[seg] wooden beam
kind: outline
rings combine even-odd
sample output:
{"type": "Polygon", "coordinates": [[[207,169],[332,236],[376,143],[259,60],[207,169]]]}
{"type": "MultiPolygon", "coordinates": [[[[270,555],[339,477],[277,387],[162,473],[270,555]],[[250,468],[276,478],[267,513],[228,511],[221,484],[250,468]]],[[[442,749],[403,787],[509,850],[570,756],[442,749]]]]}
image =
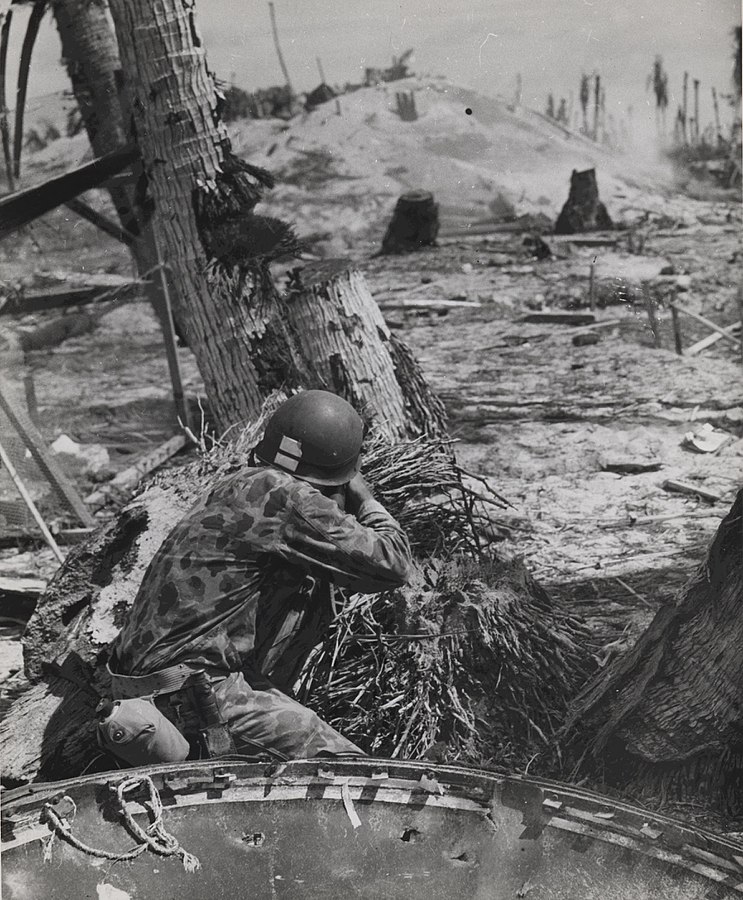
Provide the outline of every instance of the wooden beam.
{"type": "Polygon", "coordinates": [[[670,305],[674,307],[679,311],[700,322],[713,331],[719,333],[721,337],[729,340],[737,347],[741,347],[741,341],[734,337],[729,331],[703,316],[688,309],[675,302],[670,305]]]}
{"type": "Polygon", "coordinates": [[[2,379],[0,379],[0,406],[3,410],[45,477],[69,510],[75,514],[83,525],[90,526],[94,525],[94,520],[75,487],[62,471],[53,456],[47,452],[44,440],[25,412],[10,399],[10,392],[6,390],[2,379]]]}
{"type": "Polygon", "coordinates": [[[85,503],[94,509],[101,508],[111,496],[132,491],[144,477],[177,453],[189,442],[185,434],[177,434],[138,459],[134,464],[116,475],[114,479],[85,498],[85,503]]]}
{"type": "Polygon", "coordinates": [[[14,193],[0,199],[0,241],[30,222],[88,190],[99,186],[114,174],[119,172],[136,162],[139,157],[139,151],[136,145],[130,144],[63,175],[52,179],[38,186],[14,193]]]}
{"type": "Polygon", "coordinates": [[[541,312],[531,313],[521,317],[520,321],[528,323],[555,324],[563,324],[581,326],[593,324],[597,321],[594,313],[586,313],[566,311],[561,311],[557,312],[541,312]]]}
{"type": "Polygon", "coordinates": [[[27,30],[23,42],[19,67],[15,114],[13,160],[13,168],[15,179],[20,177],[20,163],[23,144],[23,138],[25,107],[32,52],[38,35],[39,28],[47,6],[46,0],[40,0],[34,4],[28,23],[27,30]]]}
{"type": "Polygon", "coordinates": [[[96,210],[88,204],[78,198],[72,198],[66,202],[65,206],[82,218],[89,222],[105,233],[130,247],[134,245],[137,239],[134,235],[96,210]]]}
{"type": "Polygon", "coordinates": [[[100,301],[109,301],[120,298],[127,293],[144,290],[143,282],[123,282],[119,285],[89,285],[84,287],[51,289],[46,291],[27,293],[17,299],[10,299],[0,310],[0,315],[25,315],[31,313],[50,311],[56,309],[87,305],[100,301]]]}

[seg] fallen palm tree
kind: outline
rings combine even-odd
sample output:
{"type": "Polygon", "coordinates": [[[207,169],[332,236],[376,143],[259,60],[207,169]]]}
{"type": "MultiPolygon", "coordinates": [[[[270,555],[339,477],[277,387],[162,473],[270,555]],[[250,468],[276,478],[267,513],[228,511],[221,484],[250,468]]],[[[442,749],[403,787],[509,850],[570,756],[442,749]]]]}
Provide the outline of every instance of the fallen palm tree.
{"type": "MultiPolygon", "coordinates": [[[[561,613],[518,563],[499,561],[484,551],[479,529],[486,513],[481,498],[466,487],[447,443],[423,439],[393,443],[379,434],[370,440],[365,455],[365,472],[377,495],[408,530],[420,568],[412,584],[399,594],[350,599],[328,637],[309,662],[300,681],[299,696],[347,733],[363,733],[370,752],[419,756],[441,743],[447,755],[463,760],[523,762],[546,743],[569,695],[575,693],[589,662],[578,621],[561,613]]],[[[49,671],[47,662],[74,656],[95,690],[106,694],[105,653],[135,595],[148,564],[169,531],[201,492],[245,462],[260,433],[260,422],[233,441],[216,445],[191,465],[161,474],[104,529],[72,552],[44,594],[24,636],[25,666],[31,685],[19,687],[0,727],[0,745],[6,781],[52,780],[82,772],[96,756],[91,699],[78,686],[49,671]]]]}
{"type": "Polygon", "coordinates": [[[348,604],[334,623],[329,637],[308,661],[298,687],[299,698],[373,754],[394,758],[434,758],[523,769],[531,758],[552,746],[554,732],[563,720],[567,701],[585,680],[589,664],[585,643],[587,631],[577,620],[558,609],[520,563],[461,557],[429,560],[418,569],[413,583],[391,596],[357,597],[348,604]]]}

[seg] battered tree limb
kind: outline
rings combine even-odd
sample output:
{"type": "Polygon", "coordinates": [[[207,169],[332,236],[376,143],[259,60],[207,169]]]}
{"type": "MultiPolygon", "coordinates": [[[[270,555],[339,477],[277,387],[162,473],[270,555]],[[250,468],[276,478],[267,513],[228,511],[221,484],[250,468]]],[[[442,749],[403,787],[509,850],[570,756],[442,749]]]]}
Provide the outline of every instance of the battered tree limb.
{"type": "Polygon", "coordinates": [[[633,791],[692,796],[734,812],[742,809],[741,778],[743,759],[743,566],[743,489],[716,533],[706,559],[679,594],[675,604],[662,607],[634,647],[593,680],[576,699],[563,736],[578,771],[602,774],[607,783],[633,791]]]}

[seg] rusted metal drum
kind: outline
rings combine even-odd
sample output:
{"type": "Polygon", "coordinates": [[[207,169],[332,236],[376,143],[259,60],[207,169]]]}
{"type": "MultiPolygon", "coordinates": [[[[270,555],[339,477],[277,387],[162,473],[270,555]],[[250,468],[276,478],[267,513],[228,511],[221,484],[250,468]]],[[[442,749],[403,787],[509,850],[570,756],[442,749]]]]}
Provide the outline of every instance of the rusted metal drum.
{"type": "Polygon", "coordinates": [[[273,764],[225,760],[124,770],[9,791],[3,797],[2,874],[3,900],[136,900],[234,900],[238,898],[332,898],[512,900],[714,900],[743,895],[743,844],[566,785],[457,767],[370,759],[349,761],[315,760],[273,764]]]}

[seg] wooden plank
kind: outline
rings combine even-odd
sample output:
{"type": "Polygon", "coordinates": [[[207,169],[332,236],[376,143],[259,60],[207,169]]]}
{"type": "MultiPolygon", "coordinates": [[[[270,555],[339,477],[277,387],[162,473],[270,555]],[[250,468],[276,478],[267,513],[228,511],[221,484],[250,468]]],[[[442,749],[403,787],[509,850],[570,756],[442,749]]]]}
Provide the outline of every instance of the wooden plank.
{"type": "Polygon", "coordinates": [[[434,299],[429,300],[423,299],[407,299],[402,297],[398,297],[387,299],[380,297],[377,301],[379,308],[386,311],[391,311],[401,309],[418,309],[435,311],[438,310],[447,310],[451,308],[480,308],[482,304],[478,301],[451,300],[443,299],[438,300],[434,299]]]}
{"type": "Polygon", "coordinates": [[[558,312],[543,312],[527,314],[526,316],[521,317],[519,321],[530,323],[559,324],[578,325],[580,326],[593,324],[597,321],[594,313],[587,313],[564,311],[558,312]]]}
{"type": "MultiPolygon", "coordinates": [[[[714,332],[692,345],[685,351],[685,355],[692,356],[697,354],[718,342],[722,339],[723,334],[719,332],[714,332]]],[[[722,329],[734,336],[734,332],[741,330],[741,321],[722,329]]]]}
{"type": "Polygon", "coordinates": [[[721,337],[729,340],[737,347],[741,347],[741,341],[734,337],[729,331],[703,316],[688,309],[676,302],[670,304],[675,307],[678,311],[700,322],[715,332],[719,333],[721,337]]]}
{"type": "Polygon", "coordinates": [[[85,526],[92,526],[95,521],[73,484],[62,471],[53,456],[47,452],[43,438],[33,424],[27,414],[12,401],[2,379],[0,379],[0,405],[37,464],[60,498],[85,526]]]}
{"type": "Polygon", "coordinates": [[[95,226],[100,230],[105,233],[130,247],[134,245],[137,239],[134,235],[93,208],[88,204],[78,198],[74,198],[67,201],[65,205],[72,211],[95,226]]]}
{"type": "Polygon", "coordinates": [[[25,315],[31,313],[44,312],[56,309],[87,305],[101,301],[110,301],[121,298],[130,293],[143,290],[143,283],[122,281],[121,285],[94,284],[83,287],[52,289],[25,294],[17,299],[10,299],[0,310],[0,315],[25,315]]]}
{"type": "Polygon", "coordinates": [[[47,582],[42,579],[12,576],[14,577],[0,576],[0,595],[7,594],[13,594],[27,596],[37,596],[41,594],[46,590],[47,582]]]}
{"type": "Polygon", "coordinates": [[[85,498],[85,503],[95,509],[102,507],[112,495],[129,492],[135,488],[141,479],[173,456],[189,442],[185,434],[178,434],[168,440],[140,458],[131,466],[121,472],[104,487],[100,488],[85,498]]]}
{"type": "Polygon", "coordinates": [[[14,193],[0,199],[0,241],[37,218],[82,193],[88,190],[99,186],[113,175],[130,166],[139,159],[139,150],[133,143],[79,167],[70,172],[52,179],[38,186],[14,193]]]}
{"type": "Polygon", "coordinates": [[[718,494],[700,487],[697,485],[671,479],[669,479],[663,482],[663,488],[668,491],[673,492],[680,493],[692,496],[697,496],[710,502],[718,502],[722,497],[718,494]]]}
{"type": "Polygon", "coordinates": [[[550,235],[549,240],[554,243],[569,243],[579,246],[596,247],[605,246],[614,247],[619,243],[619,239],[615,237],[603,236],[569,235],[550,235]]]}

